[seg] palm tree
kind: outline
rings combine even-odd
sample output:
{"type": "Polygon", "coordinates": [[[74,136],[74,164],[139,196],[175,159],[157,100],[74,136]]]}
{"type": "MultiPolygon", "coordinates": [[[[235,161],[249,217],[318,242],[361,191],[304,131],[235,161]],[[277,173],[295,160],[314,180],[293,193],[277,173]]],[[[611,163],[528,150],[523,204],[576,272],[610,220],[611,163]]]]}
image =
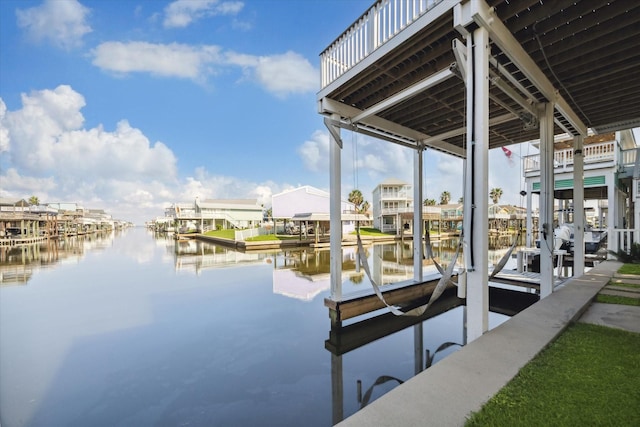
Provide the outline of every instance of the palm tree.
{"type": "Polygon", "coordinates": [[[500,199],[503,194],[503,190],[500,188],[492,188],[489,195],[492,200],[494,204],[498,204],[499,199],[500,199]]]}
{"type": "Polygon", "coordinates": [[[356,213],[360,211],[360,208],[364,201],[361,191],[357,189],[355,189],[350,192],[348,197],[348,201],[354,204],[356,213]]]}
{"type": "Polygon", "coordinates": [[[36,206],[39,205],[39,198],[36,196],[31,196],[28,201],[29,204],[32,205],[36,206]]]}
{"type": "Polygon", "coordinates": [[[462,196],[458,199],[458,203],[463,204],[464,202],[464,197],[462,196]]]}
{"type": "Polygon", "coordinates": [[[361,208],[359,213],[366,214],[370,207],[370,205],[368,201],[364,201],[361,208]]]}
{"type": "Polygon", "coordinates": [[[451,194],[447,191],[445,191],[441,193],[440,199],[440,203],[441,205],[445,205],[448,204],[451,199],[451,194]]]}
{"type": "Polygon", "coordinates": [[[434,199],[432,199],[428,198],[430,199],[425,199],[423,204],[425,205],[423,206],[432,206],[436,205],[436,200],[434,199]]]}

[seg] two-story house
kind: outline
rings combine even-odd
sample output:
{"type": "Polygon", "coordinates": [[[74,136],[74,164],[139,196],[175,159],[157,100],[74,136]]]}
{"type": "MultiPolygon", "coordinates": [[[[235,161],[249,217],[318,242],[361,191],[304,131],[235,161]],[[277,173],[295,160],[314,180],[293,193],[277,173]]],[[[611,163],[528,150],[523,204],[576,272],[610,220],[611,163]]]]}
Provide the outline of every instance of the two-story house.
{"type": "Polygon", "coordinates": [[[397,179],[390,178],[382,182],[373,190],[372,199],[372,210],[374,227],[383,232],[394,232],[398,233],[413,217],[413,200],[412,185],[397,179]]]}

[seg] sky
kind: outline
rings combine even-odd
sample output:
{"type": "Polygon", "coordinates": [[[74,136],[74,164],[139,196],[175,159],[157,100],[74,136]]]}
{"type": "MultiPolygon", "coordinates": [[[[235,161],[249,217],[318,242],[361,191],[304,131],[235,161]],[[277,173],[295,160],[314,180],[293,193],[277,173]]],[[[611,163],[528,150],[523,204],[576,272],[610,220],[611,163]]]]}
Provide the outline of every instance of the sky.
{"type": "MultiPolygon", "coordinates": [[[[0,5],[0,197],[21,198],[38,197],[41,203],[74,202],[91,209],[104,209],[116,218],[140,224],[164,215],[164,208],[175,202],[189,202],[195,199],[225,199],[254,198],[269,208],[272,195],[306,184],[329,192],[329,134],[317,110],[316,95],[320,88],[319,54],[371,6],[373,0],[194,0],[163,1],[155,0],[108,1],[46,0],[1,0],[0,5]]],[[[343,131],[342,190],[345,200],[350,190],[359,189],[370,203],[373,189],[388,177],[413,182],[413,152],[407,148],[343,131]]],[[[501,203],[524,205],[520,192],[524,187],[520,157],[538,152],[529,144],[507,146],[513,153],[510,159],[500,150],[489,151],[489,188],[502,188],[501,203]]],[[[424,196],[439,201],[442,191],[448,191],[456,202],[462,195],[462,160],[427,149],[424,157],[424,196]]]]}

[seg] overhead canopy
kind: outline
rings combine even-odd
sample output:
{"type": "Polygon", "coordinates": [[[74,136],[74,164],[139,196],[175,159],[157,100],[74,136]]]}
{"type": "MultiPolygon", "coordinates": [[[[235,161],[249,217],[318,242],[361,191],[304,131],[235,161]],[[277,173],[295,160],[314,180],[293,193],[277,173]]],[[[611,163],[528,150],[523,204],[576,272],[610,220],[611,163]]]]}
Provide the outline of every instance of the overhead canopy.
{"type": "MultiPolygon", "coordinates": [[[[490,33],[491,50],[490,67],[490,148],[538,139],[540,134],[535,117],[535,104],[553,100],[556,106],[554,113],[555,133],[586,134],[587,127],[601,133],[640,126],[640,2],[624,0],[517,0],[472,1],[479,13],[474,18],[481,26],[483,20],[490,33]]],[[[465,101],[464,81],[459,77],[465,70],[454,51],[464,54],[464,38],[455,27],[454,12],[459,1],[431,1],[429,10],[420,11],[407,27],[401,29],[381,43],[366,41],[367,36],[353,37],[357,32],[385,26],[381,20],[374,24],[374,17],[387,2],[377,2],[322,54],[323,86],[318,95],[319,109],[322,114],[339,116],[342,126],[358,127],[359,131],[411,146],[421,144],[464,157],[465,101]],[[355,61],[342,54],[351,38],[358,51],[352,55],[355,61]],[[337,63],[339,71],[331,75],[326,71],[337,63]]]]}

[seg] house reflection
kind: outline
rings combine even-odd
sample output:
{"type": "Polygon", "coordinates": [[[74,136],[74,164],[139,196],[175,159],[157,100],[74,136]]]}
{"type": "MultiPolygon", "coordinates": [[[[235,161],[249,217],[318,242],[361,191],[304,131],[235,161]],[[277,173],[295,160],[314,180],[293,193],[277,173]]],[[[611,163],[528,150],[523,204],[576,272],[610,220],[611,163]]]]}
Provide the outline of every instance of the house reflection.
{"type": "Polygon", "coordinates": [[[103,249],[111,245],[114,237],[113,233],[100,233],[62,238],[53,238],[35,243],[16,246],[0,246],[0,286],[21,285],[26,285],[38,269],[54,267],[59,264],[78,262],[90,250],[103,249]]]}

